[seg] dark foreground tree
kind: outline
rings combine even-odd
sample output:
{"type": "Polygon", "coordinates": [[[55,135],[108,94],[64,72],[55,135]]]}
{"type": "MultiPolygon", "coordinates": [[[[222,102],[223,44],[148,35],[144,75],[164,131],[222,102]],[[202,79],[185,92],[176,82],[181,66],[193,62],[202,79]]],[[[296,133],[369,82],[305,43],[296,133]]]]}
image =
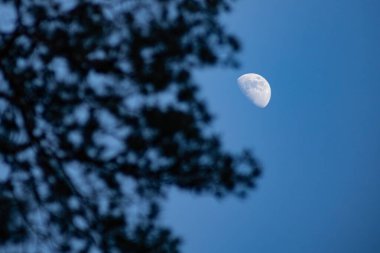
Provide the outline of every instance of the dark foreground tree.
{"type": "Polygon", "coordinates": [[[3,15],[7,15],[7,25],[2,21],[0,35],[0,248],[6,252],[101,252],[161,253],[178,252],[180,240],[158,222],[160,203],[170,188],[200,193],[208,193],[220,197],[230,194],[243,195],[253,187],[260,170],[250,153],[232,154],[221,147],[218,136],[212,134],[209,128],[211,117],[204,103],[199,96],[191,74],[198,67],[234,64],[233,55],[240,48],[237,39],[225,32],[218,20],[219,16],[230,9],[229,0],[0,0],[3,15]]]}

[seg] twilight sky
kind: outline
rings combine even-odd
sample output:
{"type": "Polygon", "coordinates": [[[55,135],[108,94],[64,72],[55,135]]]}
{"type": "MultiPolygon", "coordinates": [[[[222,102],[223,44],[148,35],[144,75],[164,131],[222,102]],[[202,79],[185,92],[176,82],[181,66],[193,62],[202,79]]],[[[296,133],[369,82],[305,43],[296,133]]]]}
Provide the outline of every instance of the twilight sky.
{"type": "Polygon", "coordinates": [[[163,213],[164,221],[186,240],[183,246],[184,253],[275,253],[279,252],[304,253],[337,253],[375,253],[380,252],[380,22],[380,2],[376,0],[238,0],[231,15],[223,20],[227,28],[239,36],[244,47],[240,57],[242,67],[237,70],[206,70],[198,73],[197,78],[202,85],[202,93],[217,117],[215,127],[222,136],[227,148],[236,151],[244,147],[252,149],[265,168],[257,189],[246,200],[228,199],[217,201],[210,197],[202,197],[174,192],[163,213]],[[261,74],[271,83],[272,99],[266,110],[257,108],[240,92],[235,79],[246,72],[255,72],[261,74]]]}

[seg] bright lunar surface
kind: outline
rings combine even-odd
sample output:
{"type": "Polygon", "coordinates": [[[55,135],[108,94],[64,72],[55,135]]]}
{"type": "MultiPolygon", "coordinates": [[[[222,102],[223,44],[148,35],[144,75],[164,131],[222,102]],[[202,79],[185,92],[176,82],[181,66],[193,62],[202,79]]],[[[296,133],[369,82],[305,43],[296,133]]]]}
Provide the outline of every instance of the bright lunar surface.
{"type": "Polygon", "coordinates": [[[265,108],[268,104],[270,100],[271,96],[271,89],[267,80],[263,77],[257,74],[252,73],[248,73],[241,76],[237,79],[237,81],[243,93],[257,106],[261,108],[265,108]]]}

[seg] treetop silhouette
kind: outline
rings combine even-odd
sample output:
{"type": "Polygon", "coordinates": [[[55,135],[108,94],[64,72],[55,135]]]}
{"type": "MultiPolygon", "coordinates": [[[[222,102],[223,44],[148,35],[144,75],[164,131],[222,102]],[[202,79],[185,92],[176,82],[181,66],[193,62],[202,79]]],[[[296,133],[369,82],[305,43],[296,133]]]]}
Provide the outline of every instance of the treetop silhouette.
{"type": "Polygon", "coordinates": [[[234,57],[240,46],[236,38],[225,31],[219,20],[221,14],[229,11],[231,2],[226,0],[96,0],[70,1],[0,0],[0,8],[9,8],[13,23],[6,29],[0,30],[0,166],[1,170],[0,189],[0,249],[19,252],[21,244],[24,252],[99,252],[166,253],[179,252],[180,240],[167,228],[159,224],[160,203],[170,188],[199,193],[206,193],[221,197],[231,194],[243,196],[254,187],[261,170],[248,150],[237,155],[227,151],[220,144],[220,138],[211,132],[212,117],[205,103],[199,96],[198,87],[192,77],[194,70],[215,65],[236,66],[234,57]]]}

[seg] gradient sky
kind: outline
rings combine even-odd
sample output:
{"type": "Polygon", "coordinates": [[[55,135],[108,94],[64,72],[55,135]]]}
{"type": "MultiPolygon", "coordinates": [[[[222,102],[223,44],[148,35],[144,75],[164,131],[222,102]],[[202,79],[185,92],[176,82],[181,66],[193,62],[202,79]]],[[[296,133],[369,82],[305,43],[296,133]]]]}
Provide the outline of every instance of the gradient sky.
{"type": "Polygon", "coordinates": [[[215,129],[222,135],[227,148],[236,151],[245,147],[252,149],[264,167],[264,173],[256,190],[245,201],[229,198],[219,202],[212,198],[173,193],[163,213],[163,220],[185,239],[183,253],[275,253],[280,252],[301,253],[338,253],[380,253],[380,63],[380,0],[238,0],[231,15],[223,20],[227,28],[239,36],[244,47],[240,57],[242,67],[237,70],[208,70],[198,73],[197,78],[202,85],[202,91],[211,109],[216,115],[215,129]],[[247,72],[261,73],[270,83],[272,88],[272,100],[265,110],[257,108],[240,92],[235,79],[247,72]]]}

